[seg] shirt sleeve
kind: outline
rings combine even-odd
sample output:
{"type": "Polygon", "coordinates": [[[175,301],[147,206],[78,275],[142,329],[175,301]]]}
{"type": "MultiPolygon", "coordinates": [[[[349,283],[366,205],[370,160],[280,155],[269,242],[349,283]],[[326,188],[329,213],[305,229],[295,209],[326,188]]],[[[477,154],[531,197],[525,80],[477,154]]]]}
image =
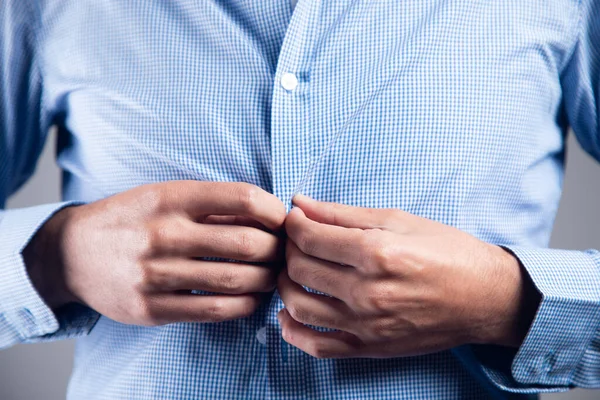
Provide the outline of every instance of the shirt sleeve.
{"type": "MultiPolygon", "coordinates": [[[[520,348],[514,352],[485,346],[476,352],[484,373],[496,386],[508,391],[521,393],[566,390],[573,387],[600,388],[600,254],[597,250],[575,251],[524,248],[508,246],[524,267],[543,297],[528,333],[520,348]]],[[[580,4],[579,26],[572,56],[561,76],[565,110],[572,128],[582,147],[596,159],[600,161],[600,126],[599,122],[600,90],[600,2],[592,0],[583,0],[580,4]]]]}
{"type": "Polygon", "coordinates": [[[54,312],[46,305],[33,286],[28,276],[22,255],[23,250],[40,226],[58,210],[73,203],[65,202],[21,209],[4,210],[6,198],[15,191],[31,176],[46,138],[49,125],[41,111],[43,87],[34,49],[36,25],[35,10],[27,0],[4,0],[0,9],[0,349],[17,343],[47,340],[86,334],[97,319],[99,315],[86,307],[70,305],[54,312]]]}

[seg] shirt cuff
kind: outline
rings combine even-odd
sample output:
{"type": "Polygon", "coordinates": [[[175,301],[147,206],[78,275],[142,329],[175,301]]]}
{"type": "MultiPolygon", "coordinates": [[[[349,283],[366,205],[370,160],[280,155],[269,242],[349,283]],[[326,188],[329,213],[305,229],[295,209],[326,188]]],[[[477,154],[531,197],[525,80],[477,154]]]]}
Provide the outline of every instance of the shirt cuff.
{"type": "Polygon", "coordinates": [[[9,210],[3,210],[0,215],[0,349],[21,342],[31,342],[71,337],[86,334],[98,320],[98,314],[85,306],[71,305],[60,308],[55,314],[45,303],[35,289],[27,273],[22,252],[39,228],[56,212],[67,206],[81,204],[76,202],[62,202],[33,207],[9,210]]]}
{"type": "Polygon", "coordinates": [[[524,393],[566,390],[574,386],[574,375],[582,366],[584,355],[591,346],[600,324],[600,254],[594,250],[584,252],[548,249],[536,249],[509,246],[505,248],[513,253],[522,263],[542,297],[540,304],[531,326],[520,348],[512,352],[507,349],[493,346],[481,346],[476,353],[485,374],[495,385],[504,390],[524,393]]]}

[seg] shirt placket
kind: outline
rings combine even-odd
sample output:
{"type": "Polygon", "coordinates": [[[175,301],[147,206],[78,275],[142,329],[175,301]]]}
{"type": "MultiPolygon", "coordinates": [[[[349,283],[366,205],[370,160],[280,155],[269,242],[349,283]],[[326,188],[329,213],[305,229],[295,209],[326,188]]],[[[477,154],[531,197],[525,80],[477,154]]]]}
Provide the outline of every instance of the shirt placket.
{"type": "MultiPolygon", "coordinates": [[[[274,83],[271,114],[271,140],[273,183],[273,193],[285,203],[288,212],[291,208],[291,199],[296,188],[311,165],[311,103],[310,70],[313,52],[319,36],[319,17],[323,0],[298,0],[293,13],[280,53],[274,79],[274,83]]],[[[276,315],[284,307],[279,294],[275,292],[268,309],[266,330],[267,370],[267,397],[281,399],[307,392],[304,376],[303,353],[285,343],[281,337],[281,331],[276,315]]]]}

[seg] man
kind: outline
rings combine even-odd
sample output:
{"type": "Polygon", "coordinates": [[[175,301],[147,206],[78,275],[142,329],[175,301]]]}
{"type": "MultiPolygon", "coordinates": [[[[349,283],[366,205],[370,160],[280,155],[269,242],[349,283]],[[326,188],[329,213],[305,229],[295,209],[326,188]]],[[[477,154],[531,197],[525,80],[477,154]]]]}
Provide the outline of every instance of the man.
{"type": "Polygon", "coordinates": [[[0,345],[79,337],[69,399],[229,398],[482,399],[526,398],[534,393],[600,385],[600,254],[595,250],[582,252],[546,249],[560,193],[566,130],[571,126],[586,151],[600,159],[599,99],[600,87],[600,3],[590,0],[521,1],[517,2],[313,0],[244,1],[101,1],[5,0],[0,12],[1,38],[0,180],[3,200],[30,176],[50,124],[58,125],[58,162],[64,171],[64,202],[2,212],[0,227],[0,345]]]}

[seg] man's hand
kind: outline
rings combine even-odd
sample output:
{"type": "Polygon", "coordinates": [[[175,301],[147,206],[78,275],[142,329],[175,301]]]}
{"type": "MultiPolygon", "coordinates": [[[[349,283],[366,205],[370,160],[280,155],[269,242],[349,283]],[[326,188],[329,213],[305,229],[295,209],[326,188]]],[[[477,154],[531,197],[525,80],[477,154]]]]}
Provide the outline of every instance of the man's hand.
{"type": "Polygon", "coordinates": [[[368,209],[314,201],[304,196],[296,196],[294,200],[296,206],[287,217],[285,225],[288,236],[286,249],[287,269],[280,274],[277,286],[285,306],[278,316],[282,326],[282,334],[285,341],[318,358],[372,357],[381,358],[417,355],[443,350],[468,343],[519,346],[526,333],[539,302],[538,295],[516,258],[500,247],[488,244],[452,227],[398,210],[368,209]],[[312,329],[304,324],[335,329],[324,332],[312,329]],[[307,292],[303,285],[329,296],[307,292]]]}
{"type": "Polygon", "coordinates": [[[189,181],[173,181],[142,186],[88,205],[66,208],[56,214],[43,226],[25,250],[24,255],[30,276],[37,289],[50,306],[57,307],[72,301],[81,302],[109,318],[123,323],[143,325],[156,325],[182,321],[213,322],[234,319],[250,315],[260,303],[260,293],[274,290],[278,271],[271,264],[282,258],[280,239],[273,232],[281,229],[285,216],[285,207],[276,197],[253,185],[242,183],[220,183],[189,181]],[[203,256],[239,260],[239,263],[197,260],[203,256]],[[208,296],[191,294],[191,289],[220,293],[208,296]]]}

